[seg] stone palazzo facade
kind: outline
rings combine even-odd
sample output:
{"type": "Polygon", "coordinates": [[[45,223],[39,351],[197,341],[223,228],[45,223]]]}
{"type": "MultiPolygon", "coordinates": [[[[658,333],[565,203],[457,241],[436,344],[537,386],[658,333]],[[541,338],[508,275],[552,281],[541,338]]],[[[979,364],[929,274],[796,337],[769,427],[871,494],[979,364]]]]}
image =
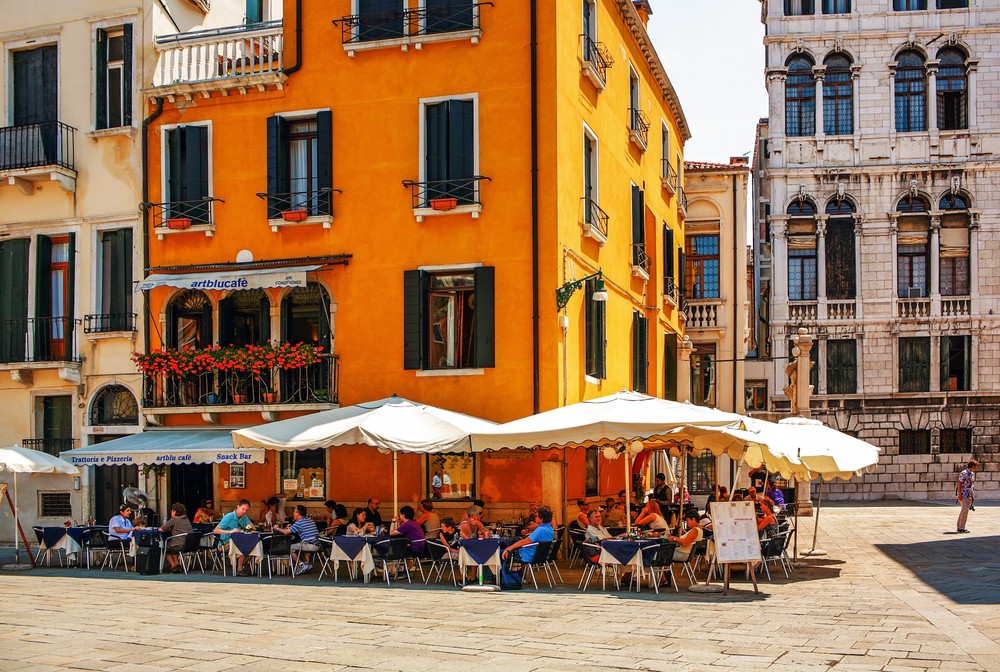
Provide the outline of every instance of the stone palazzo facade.
{"type": "Polygon", "coordinates": [[[994,465],[1000,427],[1000,54],[1000,0],[763,0],[769,117],[760,121],[754,164],[754,323],[746,379],[764,412],[788,412],[783,391],[790,339],[801,326],[815,335],[812,416],[882,447],[883,458],[876,474],[824,486],[831,498],[953,499],[957,474],[972,455],[985,462],[979,476],[979,497],[997,497],[1000,479],[994,465]]]}

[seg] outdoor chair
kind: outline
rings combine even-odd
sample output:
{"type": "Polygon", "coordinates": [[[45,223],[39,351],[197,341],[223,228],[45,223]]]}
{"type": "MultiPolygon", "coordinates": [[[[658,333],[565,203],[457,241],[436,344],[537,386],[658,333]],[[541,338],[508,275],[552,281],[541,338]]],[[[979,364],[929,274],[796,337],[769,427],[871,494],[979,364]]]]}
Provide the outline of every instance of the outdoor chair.
{"type": "MultiPolygon", "coordinates": [[[[659,584],[665,575],[669,575],[671,584],[675,588],[675,592],[679,592],[676,578],[673,572],[673,554],[678,544],[671,542],[662,542],[654,547],[643,551],[643,568],[650,571],[650,579],[656,593],[658,594],[659,584]]],[[[635,577],[635,580],[641,581],[643,577],[635,577]]]]}
{"type": "Polygon", "coordinates": [[[780,565],[787,579],[789,576],[783,555],[787,531],[761,540],[761,555],[763,560],[761,564],[769,581],[771,581],[771,575],[768,567],[768,563],[778,562],[780,565]]]}
{"type": "Polygon", "coordinates": [[[537,567],[543,571],[548,581],[550,588],[555,586],[553,577],[548,566],[548,561],[553,542],[535,542],[521,547],[521,550],[528,548],[534,547],[534,554],[533,559],[529,562],[521,562],[520,567],[530,576],[536,590],[538,590],[537,579],[536,581],[535,570],[537,567]]]}
{"type": "Polygon", "coordinates": [[[130,545],[130,540],[107,537],[107,551],[101,569],[103,571],[105,567],[110,565],[113,569],[117,569],[118,559],[120,558],[126,572],[128,572],[128,556],[130,545]]]}
{"type": "Polygon", "coordinates": [[[204,538],[207,540],[207,545],[203,544],[202,549],[211,565],[211,573],[214,574],[217,569],[221,570],[224,577],[227,575],[227,559],[228,543],[222,543],[219,535],[211,534],[206,534],[204,538]]]}
{"type": "Polygon", "coordinates": [[[169,548],[169,542],[174,539],[183,538],[184,544],[177,552],[182,570],[186,576],[188,572],[189,563],[193,569],[195,562],[199,563],[202,573],[206,572],[201,555],[202,548],[201,543],[203,534],[199,532],[192,532],[170,536],[166,541],[165,548],[169,548]]]}
{"type": "MultiPolygon", "coordinates": [[[[583,570],[580,582],[578,586],[581,590],[586,591],[592,581],[596,576],[599,570],[603,575],[605,569],[599,562],[601,551],[600,545],[584,541],[577,541],[574,553],[583,560],[583,570]]],[[[616,572],[614,578],[617,587],[618,583],[618,577],[616,572]]]]}
{"type": "Polygon", "coordinates": [[[410,540],[404,537],[394,537],[377,542],[373,548],[375,552],[377,562],[381,562],[387,586],[391,586],[389,570],[390,565],[394,568],[394,575],[399,576],[400,566],[404,571],[408,583],[412,583],[407,560],[412,557],[410,550],[410,540]]]}
{"type": "Polygon", "coordinates": [[[454,585],[457,586],[457,582],[455,554],[451,552],[451,549],[439,541],[428,539],[425,542],[425,549],[426,557],[431,562],[425,578],[425,586],[436,573],[436,581],[439,582],[446,571],[449,571],[454,585]]]}
{"type": "Polygon", "coordinates": [[[91,570],[93,557],[97,552],[106,555],[109,550],[107,534],[103,529],[97,528],[91,528],[84,531],[82,547],[86,556],[87,568],[91,570]]]}
{"type": "MultiPolygon", "coordinates": [[[[339,572],[339,561],[332,559],[332,552],[334,541],[326,536],[320,536],[318,540],[321,550],[318,554],[320,558],[321,565],[321,569],[318,580],[321,581],[326,572],[331,570],[331,562],[333,563],[332,568],[332,574],[335,582],[339,580],[338,576],[339,572]]],[[[348,568],[349,576],[354,580],[353,563],[348,562],[348,568]]]]}
{"type": "Polygon", "coordinates": [[[579,553],[579,547],[577,543],[583,541],[585,538],[586,531],[577,527],[569,527],[568,532],[569,538],[571,542],[572,548],[570,555],[570,568],[573,568],[577,562],[581,561],[582,557],[579,553]]]}
{"type": "MultiPolygon", "coordinates": [[[[294,578],[296,569],[291,557],[291,548],[293,541],[293,536],[279,533],[260,537],[262,548],[262,561],[267,564],[269,579],[273,578],[273,569],[280,568],[282,563],[287,564],[292,578],[294,578]]],[[[258,576],[262,576],[262,567],[258,566],[258,576]]]]}
{"type": "Polygon", "coordinates": [[[553,574],[558,577],[558,582],[562,584],[563,580],[557,562],[563,541],[563,537],[556,537],[554,542],[552,544],[546,563],[547,573],[553,574]]]}
{"type": "Polygon", "coordinates": [[[707,552],[707,539],[701,539],[693,545],[692,549],[686,561],[680,561],[673,563],[680,565],[692,585],[697,582],[695,571],[699,563],[705,556],[707,552]]]}
{"type": "Polygon", "coordinates": [[[61,566],[63,566],[63,555],[57,550],[46,548],[42,548],[44,535],[44,528],[39,526],[33,526],[33,531],[36,537],[36,541],[38,545],[38,551],[35,558],[35,564],[39,566],[43,553],[46,561],[46,566],[51,566],[51,555],[55,552],[61,566]]]}

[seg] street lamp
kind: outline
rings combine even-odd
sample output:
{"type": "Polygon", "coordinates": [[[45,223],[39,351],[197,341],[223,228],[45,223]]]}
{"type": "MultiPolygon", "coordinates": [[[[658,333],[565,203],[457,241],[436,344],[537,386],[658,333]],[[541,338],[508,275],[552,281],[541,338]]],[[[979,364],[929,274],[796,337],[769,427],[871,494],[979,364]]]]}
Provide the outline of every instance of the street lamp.
{"type": "Polygon", "coordinates": [[[565,308],[574,292],[582,288],[584,282],[590,279],[596,278],[595,286],[595,290],[592,295],[592,300],[596,302],[607,302],[608,296],[603,279],[602,271],[598,270],[597,272],[586,276],[577,280],[567,282],[556,290],[556,295],[557,309],[561,310],[565,308]]]}

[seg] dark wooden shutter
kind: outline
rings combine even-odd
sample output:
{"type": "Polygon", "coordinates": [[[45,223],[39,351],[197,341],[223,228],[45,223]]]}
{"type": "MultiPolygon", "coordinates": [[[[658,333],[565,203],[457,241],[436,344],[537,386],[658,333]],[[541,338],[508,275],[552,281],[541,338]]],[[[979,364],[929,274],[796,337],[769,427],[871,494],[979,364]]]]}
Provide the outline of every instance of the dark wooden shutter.
{"type": "Polygon", "coordinates": [[[210,301],[205,301],[202,310],[202,332],[196,347],[203,348],[213,343],[213,329],[212,306],[210,301]]]}
{"type": "Polygon", "coordinates": [[[415,270],[404,271],[404,369],[409,370],[421,369],[423,365],[423,359],[426,323],[425,316],[425,310],[427,277],[425,271],[415,270]]]}
{"type": "Polygon", "coordinates": [[[677,357],[677,333],[665,333],[664,354],[664,399],[677,401],[678,364],[677,357]]]}
{"type": "Polygon", "coordinates": [[[474,176],[474,155],[475,151],[474,124],[474,106],[472,100],[453,100],[448,102],[448,125],[449,129],[448,144],[448,177],[452,179],[466,179],[474,176]]]}
{"type": "MultiPolygon", "coordinates": [[[[167,186],[166,203],[175,204],[183,200],[183,155],[184,127],[179,127],[166,131],[167,172],[167,186]]],[[[182,206],[171,206],[166,209],[166,218],[180,217],[186,214],[182,206]]]]}
{"type": "Polygon", "coordinates": [[[129,126],[132,122],[132,80],[133,66],[132,62],[133,54],[133,43],[132,24],[124,24],[123,29],[123,84],[122,88],[123,106],[123,126],[129,126]]]}
{"type": "Polygon", "coordinates": [[[166,346],[169,348],[176,348],[178,343],[177,306],[177,301],[173,300],[167,305],[166,312],[166,346]]]}
{"type": "Polygon", "coordinates": [[[682,250],[678,250],[678,271],[679,277],[678,288],[679,298],[683,301],[687,296],[687,276],[686,253],[682,250]]]}
{"type": "Polygon", "coordinates": [[[606,301],[595,302],[588,298],[594,305],[597,322],[597,333],[598,333],[596,353],[596,377],[603,380],[607,378],[607,353],[606,308],[606,301]]]}
{"type": "MultiPolygon", "coordinates": [[[[283,117],[273,116],[266,119],[267,137],[267,171],[268,219],[281,218],[281,211],[287,207],[288,203],[285,199],[290,190],[289,173],[288,123],[283,117]]],[[[319,168],[322,172],[322,163],[319,168]]]]}
{"type": "Polygon", "coordinates": [[[633,311],[632,330],[632,386],[634,391],[644,393],[647,389],[647,375],[648,357],[647,348],[648,342],[647,321],[641,311],[633,311]]]}
{"type": "Polygon", "coordinates": [[[856,394],[857,383],[856,366],[856,340],[829,340],[827,344],[827,394],[856,394]]]}
{"type": "Polygon", "coordinates": [[[672,229],[668,226],[664,224],[663,235],[663,269],[664,291],[668,291],[675,278],[674,247],[674,235],[672,229]]]}
{"type": "MultiPolygon", "coordinates": [[[[447,102],[425,105],[425,181],[430,182],[445,181],[448,177],[448,109],[447,102]]],[[[431,194],[430,198],[436,197],[431,194]]]]}
{"type": "Polygon", "coordinates": [[[108,38],[107,31],[102,29],[96,29],[96,75],[95,79],[96,117],[95,124],[97,129],[108,129],[107,81],[107,56],[108,38]]]}
{"type": "Polygon", "coordinates": [[[0,362],[15,362],[24,361],[28,310],[28,266],[29,238],[0,241],[0,297],[4,297],[0,302],[0,362]]]}
{"type": "Polygon", "coordinates": [[[642,190],[636,185],[632,185],[632,244],[641,244],[645,242],[644,229],[644,195],[642,190]]]}
{"type": "Polygon", "coordinates": [[[474,366],[478,368],[491,368],[495,366],[495,271],[494,267],[479,267],[474,270],[475,286],[474,366]]]}
{"type": "MultiPolygon", "coordinates": [[[[183,188],[185,201],[196,202],[208,196],[208,128],[203,126],[187,126],[183,128],[184,134],[184,149],[183,188]]],[[[192,203],[189,209],[192,221],[200,223],[210,223],[210,204],[205,203],[192,203]]]]}
{"type": "MultiPolygon", "coordinates": [[[[333,188],[332,171],[332,113],[328,111],[319,111],[317,115],[317,162],[318,166],[317,187],[320,190],[333,188]]],[[[332,195],[329,191],[319,195],[318,202],[319,215],[332,215],[332,195]]]]}
{"type": "Polygon", "coordinates": [[[856,297],[855,248],[855,240],[854,221],[850,219],[830,219],[827,225],[826,238],[826,253],[825,268],[827,297],[833,299],[852,299],[856,297]]]}
{"type": "Polygon", "coordinates": [[[270,301],[265,293],[261,298],[258,308],[259,334],[257,345],[266,345],[270,339],[270,301]]]}
{"type": "Polygon", "coordinates": [[[292,303],[291,294],[287,294],[282,300],[280,308],[279,333],[280,342],[285,343],[289,342],[291,335],[292,303]]]}
{"type": "Polygon", "coordinates": [[[246,0],[246,23],[249,24],[259,23],[262,21],[263,13],[262,0],[246,0]]]}
{"type": "Polygon", "coordinates": [[[33,332],[33,338],[34,348],[32,361],[48,361],[51,350],[51,322],[52,312],[51,297],[52,293],[51,272],[51,238],[40,235],[36,239],[36,261],[35,318],[33,332]]]}

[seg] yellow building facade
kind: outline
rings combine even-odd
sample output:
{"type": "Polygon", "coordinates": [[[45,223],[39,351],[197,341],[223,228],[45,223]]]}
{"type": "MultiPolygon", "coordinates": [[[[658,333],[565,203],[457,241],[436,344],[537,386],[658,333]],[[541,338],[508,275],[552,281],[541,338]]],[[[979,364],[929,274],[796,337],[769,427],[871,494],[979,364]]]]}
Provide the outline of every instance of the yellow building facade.
{"type": "MultiPolygon", "coordinates": [[[[683,257],[683,142],[690,136],[678,100],[645,32],[646,4],[620,1],[503,3],[365,2],[304,3],[287,1],[282,26],[253,24],[208,34],[163,36],[158,40],[159,68],[149,98],[146,226],[150,348],[207,350],[211,371],[146,371],[142,414],[150,424],[187,429],[246,425],[394,395],[500,422],[627,388],[683,398],[686,377],[676,375],[679,322],[676,282],[683,257]],[[308,366],[267,363],[248,376],[232,365],[233,352],[264,358],[282,344],[306,344],[308,366]]],[[[446,462],[401,457],[400,498],[431,496],[431,475],[443,469],[452,482],[443,499],[485,499],[498,518],[538,499],[557,506],[567,498],[618,491],[622,479],[616,468],[601,469],[596,453],[569,454],[566,469],[553,470],[547,450],[532,454],[449,458],[446,462]]],[[[217,503],[284,492],[314,507],[329,498],[353,504],[390,493],[389,458],[364,450],[274,454],[233,474],[225,463],[211,468],[211,484],[217,503]]]]}

